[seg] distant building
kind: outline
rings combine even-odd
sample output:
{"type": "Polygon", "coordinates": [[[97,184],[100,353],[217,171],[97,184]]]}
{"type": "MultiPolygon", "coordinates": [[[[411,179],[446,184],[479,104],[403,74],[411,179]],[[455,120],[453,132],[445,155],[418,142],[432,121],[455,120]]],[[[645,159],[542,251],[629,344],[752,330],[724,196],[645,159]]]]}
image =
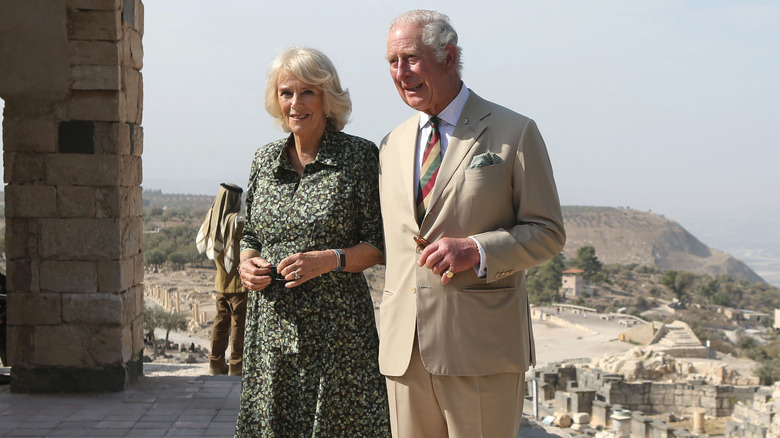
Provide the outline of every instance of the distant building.
{"type": "MultiPolygon", "coordinates": [[[[727,318],[733,322],[743,326],[757,326],[762,325],[764,321],[770,318],[770,314],[744,309],[723,308],[722,312],[727,318]]],[[[775,317],[775,322],[778,319],[775,317]]]]}
{"type": "Polygon", "coordinates": [[[561,293],[564,298],[569,298],[579,296],[584,292],[583,276],[584,270],[573,268],[563,271],[562,272],[562,280],[561,293]]]}

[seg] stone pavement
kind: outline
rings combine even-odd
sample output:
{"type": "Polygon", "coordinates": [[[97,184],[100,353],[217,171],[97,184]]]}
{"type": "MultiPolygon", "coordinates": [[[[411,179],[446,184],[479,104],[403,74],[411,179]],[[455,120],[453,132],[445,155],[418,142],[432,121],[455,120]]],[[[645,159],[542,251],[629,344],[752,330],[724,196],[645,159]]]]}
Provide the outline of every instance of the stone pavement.
{"type": "MultiPolygon", "coordinates": [[[[164,376],[142,377],[127,390],[116,393],[86,394],[11,394],[8,384],[0,385],[0,437],[174,437],[232,437],[238,410],[241,381],[239,377],[202,375],[198,376],[164,376]]],[[[542,425],[533,421],[525,421],[517,437],[528,438],[545,438],[571,435],[561,429],[542,425]]],[[[8,375],[10,369],[0,367],[0,374],[8,375]]]]}

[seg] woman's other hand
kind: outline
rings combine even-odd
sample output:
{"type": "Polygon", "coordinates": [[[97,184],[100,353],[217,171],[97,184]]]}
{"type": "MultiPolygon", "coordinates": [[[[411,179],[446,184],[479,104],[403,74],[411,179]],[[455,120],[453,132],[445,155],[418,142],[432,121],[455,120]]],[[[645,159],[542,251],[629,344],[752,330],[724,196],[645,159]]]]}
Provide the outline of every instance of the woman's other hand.
{"type": "Polygon", "coordinates": [[[239,265],[238,270],[243,286],[249,290],[258,291],[265,289],[272,281],[272,265],[266,260],[258,256],[244,258],[239,265]]]}
{"type": "Polygon", "coordinates": [[[336,254],[330,250],[313,251],[302,253],[296,253],[287,257],[278,263],[278,272],[286,278],[285,287],[289,288],[298,286],[311,279],[331,271],[335,269],[338,263],[336,254]]]}

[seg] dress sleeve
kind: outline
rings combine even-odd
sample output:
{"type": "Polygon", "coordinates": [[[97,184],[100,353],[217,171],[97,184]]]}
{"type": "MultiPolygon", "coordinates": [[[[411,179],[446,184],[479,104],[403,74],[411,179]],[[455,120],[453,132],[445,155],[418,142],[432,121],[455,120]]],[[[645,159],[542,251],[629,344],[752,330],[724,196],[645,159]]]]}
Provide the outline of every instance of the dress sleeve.
{"type": "Polygon", "coordinates": [[[240,248],[241,251],[248,250],[254,250],[261,253],[261,236],[258,231],[257,222],[257,217],[258,213],[255,209],[254,202],[255,193],[258,186],[258,179],[260,176],[260,160],[258,151],[255,155],[251,167],[249,180],[246,193],[246,215],[240,248]]]}

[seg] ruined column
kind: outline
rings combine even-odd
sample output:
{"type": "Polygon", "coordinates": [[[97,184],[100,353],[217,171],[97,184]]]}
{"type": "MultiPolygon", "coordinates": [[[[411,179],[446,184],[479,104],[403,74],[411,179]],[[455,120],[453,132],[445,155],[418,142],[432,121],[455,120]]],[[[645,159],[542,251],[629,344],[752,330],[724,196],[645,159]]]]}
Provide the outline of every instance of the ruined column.
{"type": "Polygon", "coordinates": [[[11,392],[92,392],[124,390],[142,373],[143,327],[143,291],[141,159],[142,147],[142,60],[143,6],[140,0],[27,0],[0,2],[0,95],[5,101],[3,125],[4,142],[8,303],[8,358],[11,365],[11,392]]]}

